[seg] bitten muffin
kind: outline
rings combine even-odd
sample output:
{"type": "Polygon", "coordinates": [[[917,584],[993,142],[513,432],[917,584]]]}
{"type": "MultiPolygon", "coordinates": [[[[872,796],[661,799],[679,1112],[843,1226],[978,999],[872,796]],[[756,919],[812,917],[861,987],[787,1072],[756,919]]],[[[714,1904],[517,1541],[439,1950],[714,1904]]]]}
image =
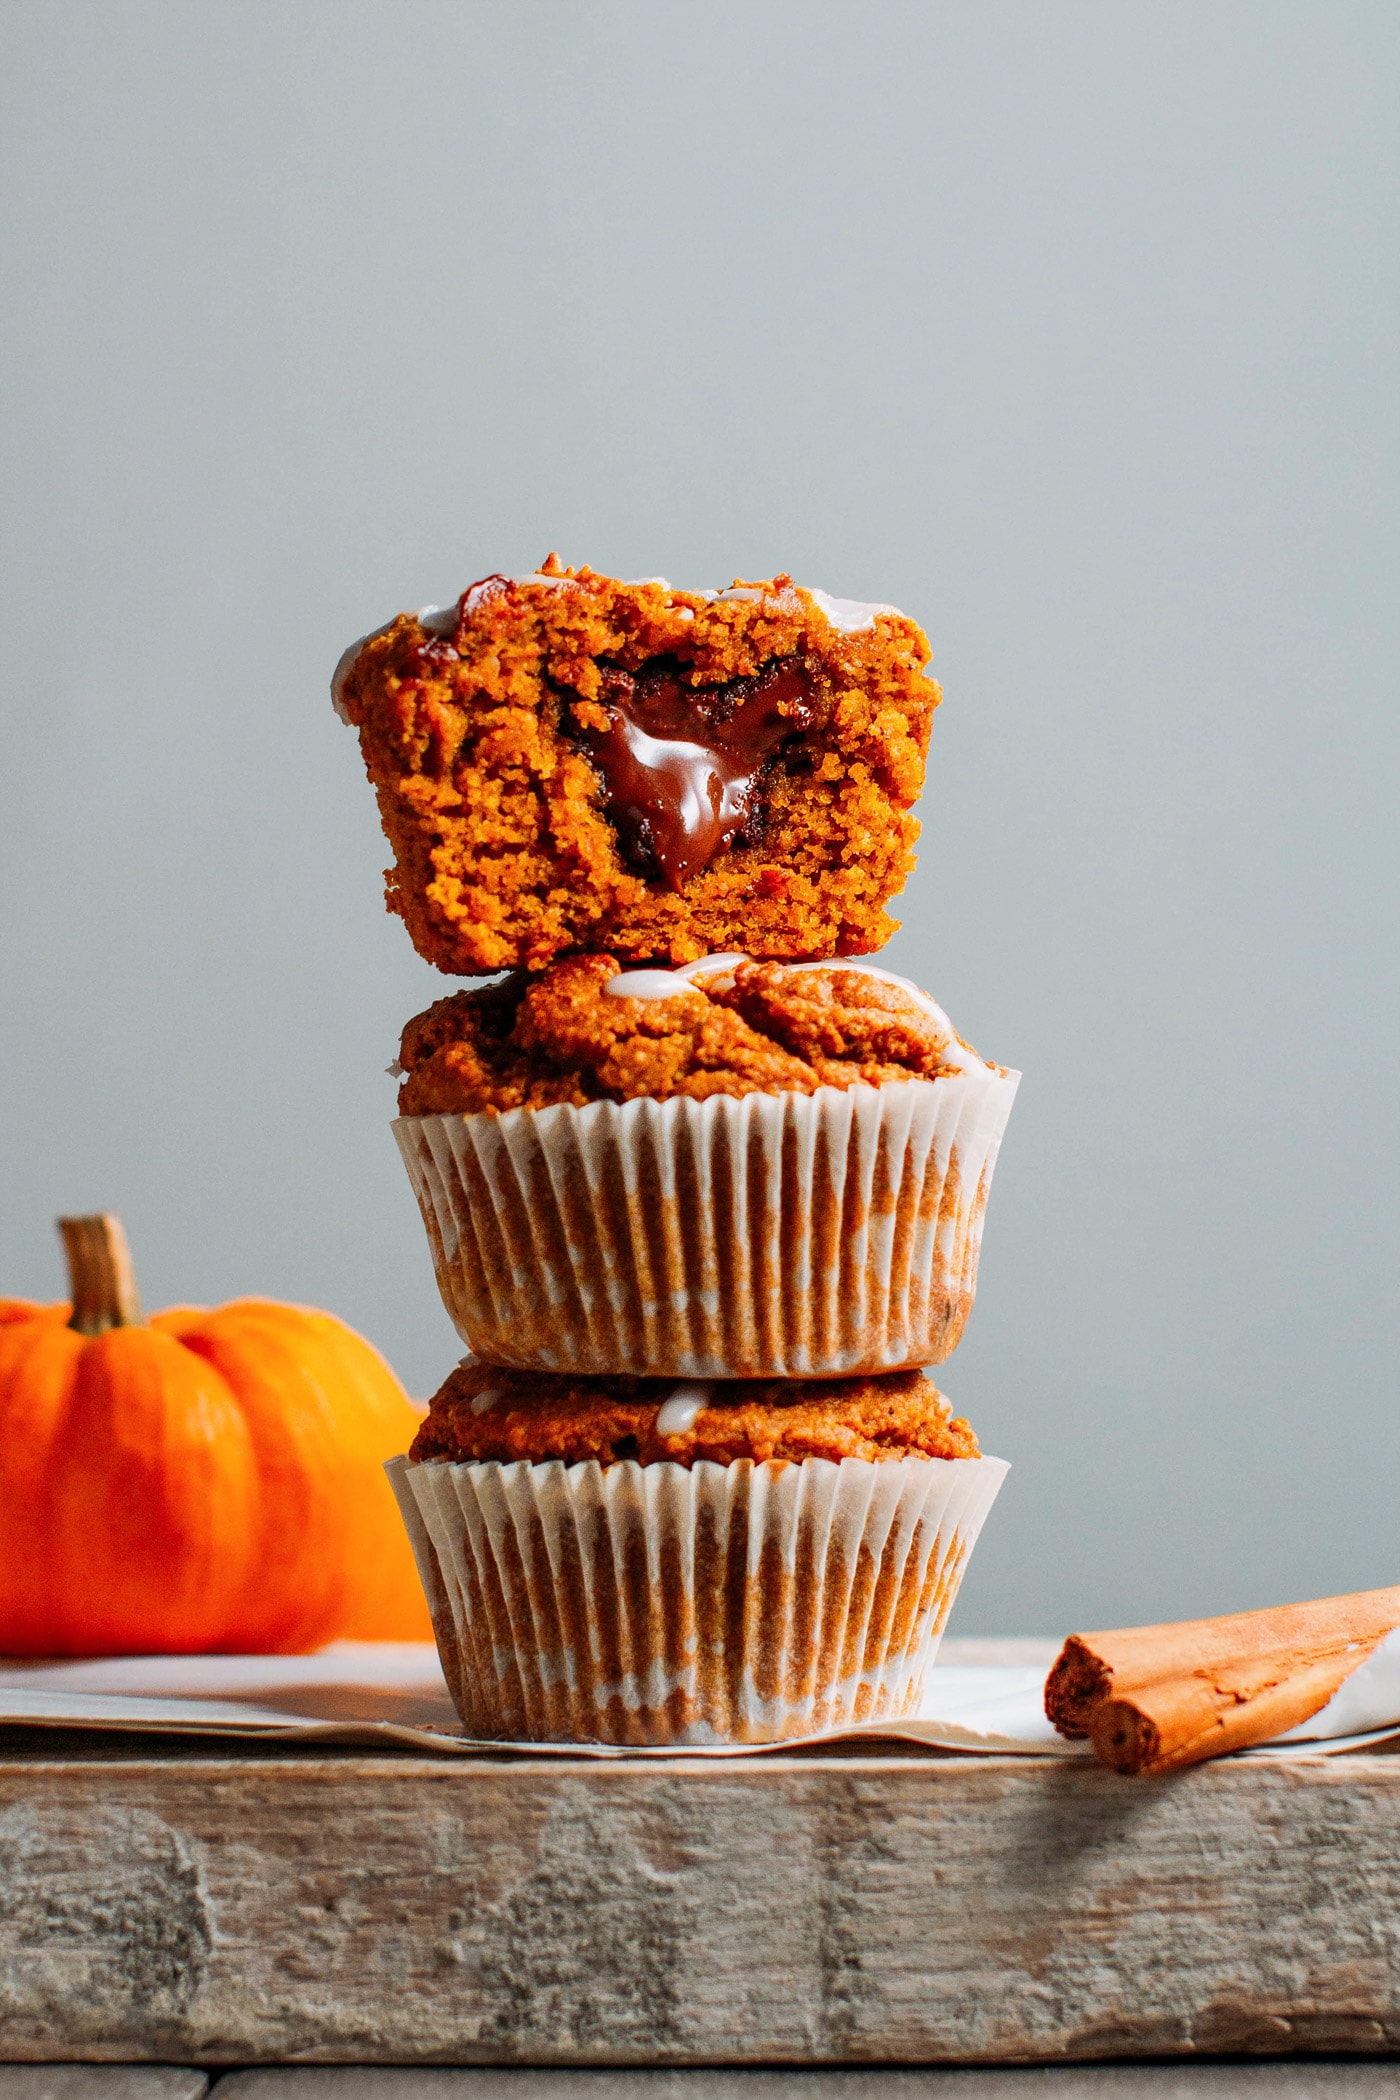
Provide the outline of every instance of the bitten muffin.
{"type": "Polygon", "coordinates": [[[580,1378],[505,1370],[470,1357],[457,1367],[434,1396],[408,1456],[413,1460],[597,1463],[606,1466],[631,1457],[643,1465],[667,1461],[690,1467],[701,1459],[725,1466],[737,1460],[802,1462],[806,1458],[884,1460],[913,1456],[968,1460],[981,1456],[975,1433],[920,1371],[826,1381],[680,1382],[619,1376],[580,1378]]]}
{"type": "Polygon", "coordinates": [[[875,950],[896,928],[885,907],[910,873],[926,747],[940,688],[924,674],[929,645],[917,625],[891,607],[852,604],[777,578],[716,593],[674,590],[660,578],[628,583],[561,567],[554,556],[531,577],[491,576],[467,589],[454,608],[406,613],[345,653],[332,687],[339,713],[355,726],[395,858],[387,894],[422,955],[446,971],[473,976],[522,966],[536,971],[566,953],[605,950],[625,960],[687,960],[737,946],[758,957],[817,958],[875,950]]]}

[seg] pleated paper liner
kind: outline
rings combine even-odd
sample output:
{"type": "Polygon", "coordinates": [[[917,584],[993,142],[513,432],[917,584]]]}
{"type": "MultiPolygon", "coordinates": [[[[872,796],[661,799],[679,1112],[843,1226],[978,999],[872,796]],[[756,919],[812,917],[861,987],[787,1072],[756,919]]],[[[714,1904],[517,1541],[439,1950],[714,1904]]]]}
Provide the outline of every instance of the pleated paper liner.
{"type": "Polygon", "coordinates": [[[987,1190],[1020,1075],[982,1069],[941,1078],[795,1094],[678,1098],[401,1119],[393,1126],[425,1220],[442,1297],[463,1341],[486,1360],[516,1368],[705,1378],[827,1376],[941,1363],[955,1348],[972,1307],[987,1190]]]}
{"type": "Polygon", "coordinates": [[[482,1739],[658,1745],[770,1742],[914,1711],[971,1549],[1008,1468],[1000,1461],[913,1458],[674,1464],[392,1462],[388,1470],[418,1557],[448,1684],[467,1734],[482,1739]]]}

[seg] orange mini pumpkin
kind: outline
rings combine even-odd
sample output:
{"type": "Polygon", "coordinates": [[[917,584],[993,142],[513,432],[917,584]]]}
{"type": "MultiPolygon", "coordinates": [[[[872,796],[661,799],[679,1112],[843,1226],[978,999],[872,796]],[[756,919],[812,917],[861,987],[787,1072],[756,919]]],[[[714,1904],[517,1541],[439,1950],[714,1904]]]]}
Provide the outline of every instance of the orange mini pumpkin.
{"type": "Polygon", "coordinates": [[[370,1344],[329,1314],[266,1300],[244,1299],[211,1311],[174,1307],[143,1322],[121,1223],[104,1217],[61,1220],[72,1284],[72,1307],[0,1299],[0,1654],[37,1655],[173,1652],[305,1652],[336,1638],[428,1640],[432,1632],[411,1550],[381,1464],[410,1443],[419,1420],[392,1371],[370,1344]]]}

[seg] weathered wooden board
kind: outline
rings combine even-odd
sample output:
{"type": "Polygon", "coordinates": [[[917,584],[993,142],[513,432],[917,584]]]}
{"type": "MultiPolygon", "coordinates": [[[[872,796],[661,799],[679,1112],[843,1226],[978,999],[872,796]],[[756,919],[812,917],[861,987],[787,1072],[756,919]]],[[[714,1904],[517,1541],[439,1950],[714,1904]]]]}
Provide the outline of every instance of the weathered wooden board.
{"type": "Polygon", "coordinates": [[[612,2063],[1043,2061],[1145,2053],[1386,2049],[1400,2044],[1400,1758],[1235,1761],[1151,1783],[1123,1781],[1087,1763],[888,1755],[596,1764],[186,1749],[91,1743],[85,1756],[29,1740],[0,1759],[0,2059],[612,2063]]]}

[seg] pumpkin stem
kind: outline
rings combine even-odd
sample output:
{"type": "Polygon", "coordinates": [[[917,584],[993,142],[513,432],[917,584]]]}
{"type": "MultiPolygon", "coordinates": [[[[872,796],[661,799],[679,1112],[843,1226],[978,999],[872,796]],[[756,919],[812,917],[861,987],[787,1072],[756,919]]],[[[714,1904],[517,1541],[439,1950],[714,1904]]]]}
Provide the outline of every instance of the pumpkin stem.
{"type": "Polygon", "coordinates": [[[93,1336],[121,1326],[144,1324],[128,1241],[120,1220],[114,1213],[58,1219],[68,1265],[72,1311],[68,1326],[82,1335],[93,1336]]]}

